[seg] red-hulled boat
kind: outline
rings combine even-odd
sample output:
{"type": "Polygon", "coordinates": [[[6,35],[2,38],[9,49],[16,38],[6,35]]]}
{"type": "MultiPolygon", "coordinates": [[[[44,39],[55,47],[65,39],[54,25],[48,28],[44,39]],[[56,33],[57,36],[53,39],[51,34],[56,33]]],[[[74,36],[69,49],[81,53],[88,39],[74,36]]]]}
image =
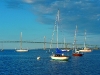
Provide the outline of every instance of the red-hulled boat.
{"type": "Polygon", "coordinates": [[[75,51],[77,52],[73,53],[73,56],[82,56],[84,54],[79,52],[79,51],[75,51]]]}

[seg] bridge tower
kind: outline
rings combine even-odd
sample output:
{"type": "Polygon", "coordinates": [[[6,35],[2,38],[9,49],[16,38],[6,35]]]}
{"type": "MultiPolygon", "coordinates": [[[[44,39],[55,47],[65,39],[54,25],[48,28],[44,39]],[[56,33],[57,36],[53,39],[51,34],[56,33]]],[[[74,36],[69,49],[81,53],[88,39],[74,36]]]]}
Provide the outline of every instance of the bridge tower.
{"type": "Polygon", "coordinates": [[[46,37],[44,35],[44,48],[43,48],[45,51],[46,47],[46,37]]]}

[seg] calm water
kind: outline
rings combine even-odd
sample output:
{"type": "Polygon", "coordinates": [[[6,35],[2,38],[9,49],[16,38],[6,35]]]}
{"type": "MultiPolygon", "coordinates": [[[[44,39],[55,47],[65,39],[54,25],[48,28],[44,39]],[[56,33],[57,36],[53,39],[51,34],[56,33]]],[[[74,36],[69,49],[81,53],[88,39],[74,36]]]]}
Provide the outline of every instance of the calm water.
{"type": "Polygon", "coordinates": [[[51,53],[45,52],[48,50],[30,50],[29,52],[23,53],[19,53],[14,50],[5,50],[0,52],[0,75],[100,75],[100,50],[95,50],[89,53],[85,53],[82,57],[73,57],[71,53],[72,52],[65,53],[68,55],[70,55],[70,59],[67,61],[52,61],[50,58],[51,53]],[[40,56],[41,58],[40,60],[36,60],[37,56],[40,56]]]}

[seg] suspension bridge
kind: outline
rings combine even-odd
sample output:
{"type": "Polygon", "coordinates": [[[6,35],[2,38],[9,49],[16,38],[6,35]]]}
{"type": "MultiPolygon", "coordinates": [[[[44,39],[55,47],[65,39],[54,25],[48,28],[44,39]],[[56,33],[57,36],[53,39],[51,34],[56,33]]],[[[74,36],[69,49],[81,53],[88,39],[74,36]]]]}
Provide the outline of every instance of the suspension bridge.
{"type": "MultiPolygon", "coordinates": [[[[7,40],[9,41],[0,41],[0,43],[22,43],[20,42],[25,43],[32,43],[37,44],[35,43],[39,44],[43,44],[44,45],[44,49],[46,49],[46,44],[51,44],[51,42],[41,41],[43,42],[30,41],[11,41],[7,40]]],[[[71,46],[72,48],[73,44],[71,43],[66,43],[65,42],[66,47],[71,46]]],[[[82,44],[77,44],[78,47],[82,47],[84,45],[82,44]]],[[[96,45],[86,45],[92,47],[98,46],[96,45]]],[[[58,44],[65,44],[64,43],[64,42],[58,42],[58,44]]],[[[52,42],[52,44],[57,44],[56,42],[52,42]]]]}

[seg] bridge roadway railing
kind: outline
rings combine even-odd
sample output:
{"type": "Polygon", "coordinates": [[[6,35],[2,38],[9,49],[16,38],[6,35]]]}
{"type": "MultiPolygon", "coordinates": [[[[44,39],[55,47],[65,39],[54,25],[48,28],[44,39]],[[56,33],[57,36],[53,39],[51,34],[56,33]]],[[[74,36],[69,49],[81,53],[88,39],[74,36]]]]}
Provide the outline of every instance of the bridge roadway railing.
{"type": "MultiPolygon", "coordinates": [[[[40,43],[43,44],[41,43],[46,44],[51,44],[51,42],[43,42],[45,41],[41,42],[29,41],[11,41],[7,40],[9,41],[0,41],[0,43],[21,43],[19,42],[26,43],[40,43]]],[[[66,46],[71,45],[69,46],[73,46],[73,44],[71,43],[66,43],[66,46]]],[[[78,48],[79,47],[85,46],[82,44],[77,44],[78,48]]],[[[63,42],[59,42],[58,44],[65,44],[63,42]]],[[[52,42],[52,44],[56,44],[58,43],[52,42]]],[[[87,45],[89,44],[86,45],[91,47],[91,45],[87,45]]],[[[93,48],[93,45],[92,46],[93,48]]]]}
{"type": "MultiPolygon", "coordinates": [[[[0,43],[21,43],[19,42],[26,43],[42,43],[51,44],[51,42],[41,42],[29,41],[0,41],[0,43]]],[[[65,43],[59,42],[58,44],[63,44],[65,43]]],[[[56,44],[58,43],[53,42],[52,44],[56,44]]],[[[70,44],[72,43],[68,43],[66,44],[70,44]]]]}

